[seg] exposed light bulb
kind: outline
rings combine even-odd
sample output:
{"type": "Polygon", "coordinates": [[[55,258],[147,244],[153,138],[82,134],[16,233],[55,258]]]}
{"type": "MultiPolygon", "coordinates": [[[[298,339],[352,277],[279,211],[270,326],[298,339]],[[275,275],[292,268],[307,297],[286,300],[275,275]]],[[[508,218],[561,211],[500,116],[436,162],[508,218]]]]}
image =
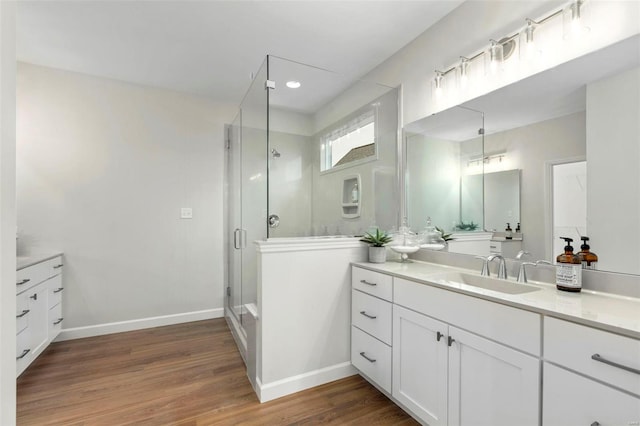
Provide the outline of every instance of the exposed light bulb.
{"type": "Polygon", "coordinates": [[[469,61],[466,57],[461,57],[460,70],[460,86],[462,89],[466,89],[468,85],[469,73],[469,61]]]}
{"type": "Polygon", "coordinates": [[[535,45],[534,34],[536,27],[536,23],[530,19],[527,19],[527,26],[524,32],[525,32],[526,56],[528,59],[532,59],[534,55],[535,49],[535,45]]]}
{"type": "Polygon", "coordinates": [[[435,70],[436,75],[434,79],[435,93],[436,98],[440,99],[441,98],[443,94],[443,90],[442,86],[443,82],[443,78],[444,76],[442,72],[435,70]]]}
{"type": "Polygon", "coordinates": [[[585,8],[585,0],[575,0],[563,10],[564,32],[564,37],[568,39],[578,39],[590,31],[589,27],[584,24],[589,21],[585,14],[589,12],[585,8]]]}
{"type": "Polygon", "coordinates": [[[499,66],[502,61],[502,45],[498,42],[494,40],[491,40],[491,44],[489,48],[489,57],[490,61],[489,66],[490,71],[492,74],[496,74],[498,70],[499,66]]]}
{"type": "Polygon", "coordinates": [[[582,3],[580,0],[578,0],[572,5],[571,12],[571,20],[572,30],[574,34],[579,32],[580,30],[581,7],[582,3]]]}

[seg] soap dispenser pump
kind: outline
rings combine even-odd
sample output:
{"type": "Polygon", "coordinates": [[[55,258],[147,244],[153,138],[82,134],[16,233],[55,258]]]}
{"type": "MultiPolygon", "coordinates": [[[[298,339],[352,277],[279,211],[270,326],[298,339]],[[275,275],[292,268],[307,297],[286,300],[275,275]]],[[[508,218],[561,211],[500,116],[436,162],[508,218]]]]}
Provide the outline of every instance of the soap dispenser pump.
{"type": "Polygon", "coordinates": [[[573,239],[566,237],[561,237],[566,243],[563,253],[557,256],[556,277],[556,285],[558,290],[573,292],[580,292],[582,285],[582,270],[580,257],[578,255],[574,254],[572,245],[573,239]]]}
{"type": "Polygon", "coordinates": [[[505,230],[505,239],[511,240],[513,237],[513,231],[510,225],[510,223],[507,223],[507,226],[505,230]]]}
{"type": "Polygon", "coordinates": [[[590,246],[588,243],[590,237],[581,236],[581,239],[583,242],[581,246],[581,250],[578,254],[582,264],[582,269],[590,269],[595,270],[597,265],[598,257],[596,254],[590,251],[590,246]]]}

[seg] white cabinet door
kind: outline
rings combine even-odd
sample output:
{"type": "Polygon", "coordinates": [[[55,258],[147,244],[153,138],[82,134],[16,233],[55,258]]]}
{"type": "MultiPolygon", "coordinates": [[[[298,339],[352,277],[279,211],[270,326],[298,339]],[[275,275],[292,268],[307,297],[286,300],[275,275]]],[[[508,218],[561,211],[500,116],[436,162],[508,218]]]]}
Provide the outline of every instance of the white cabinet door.
{"type": "Polygon", "coordinates": [[[392,396],[421,419],[431,426],[447,425],[447,325],[441,322],[407,309],[394,305],[393,310],[393,345],[392,396]]]}
{"type": "Polygon", "coordinates": [[[540,360],[478,336],[450,326],[449,333],[454,340],[449,348],[449,405],[448,410],[449,426],[457,425],[466,426],[512,426],[539,425],[540,360]]]}
{"type": "Polygon", "coordinates": [[[48,291],[46,284],[41,284],[27,291],[29,307],[29,319],[28,326],[30,338],[29,347],[34,358],[45,348],[48,342],[48,334],[49,330],[48,323],[48,303],[47,299],[48,291]]]}
{"type": "Polygon", "coordinates": [[[614,425],[640,425],[640,399],[628,394],[550,364],[544,362],[543,422],[544,426],[568,426],[599,425],[603,426],[614,425]]]}

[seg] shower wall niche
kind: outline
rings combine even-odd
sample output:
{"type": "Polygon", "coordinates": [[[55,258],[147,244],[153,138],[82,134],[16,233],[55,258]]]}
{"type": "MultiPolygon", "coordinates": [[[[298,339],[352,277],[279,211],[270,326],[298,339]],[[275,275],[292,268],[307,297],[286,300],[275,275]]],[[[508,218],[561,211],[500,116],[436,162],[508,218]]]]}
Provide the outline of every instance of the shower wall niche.
{"type": "Polygon", "coordinates": [[[352,175],[344,178],[342,188],[342,217],[348,219],[352,219],[360,217],[360,210],[362,198],[361,193],[362,188],[360,175],[352,175]]]}

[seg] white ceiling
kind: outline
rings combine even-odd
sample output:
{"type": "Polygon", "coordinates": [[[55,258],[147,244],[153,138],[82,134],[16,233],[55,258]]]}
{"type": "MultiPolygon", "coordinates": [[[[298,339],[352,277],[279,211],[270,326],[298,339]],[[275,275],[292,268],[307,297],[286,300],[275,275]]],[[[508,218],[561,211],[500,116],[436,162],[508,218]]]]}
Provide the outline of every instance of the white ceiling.
{"type": "Polygon", "coordinates": [[[361,77],[411,41],[460,4],[462,0],[433,0],[411,1],[404,0],[334,1],[301,0],[293,1],[197,1],[176,0],[168,1],[18,1],[17,30],[17,54],[20,61],[146,85],[199,94],[219,101],[239,104],[250,83],[250,74],[258,69],[266,55],[270,54],[340,72],[354,78],[361,77]]]}

